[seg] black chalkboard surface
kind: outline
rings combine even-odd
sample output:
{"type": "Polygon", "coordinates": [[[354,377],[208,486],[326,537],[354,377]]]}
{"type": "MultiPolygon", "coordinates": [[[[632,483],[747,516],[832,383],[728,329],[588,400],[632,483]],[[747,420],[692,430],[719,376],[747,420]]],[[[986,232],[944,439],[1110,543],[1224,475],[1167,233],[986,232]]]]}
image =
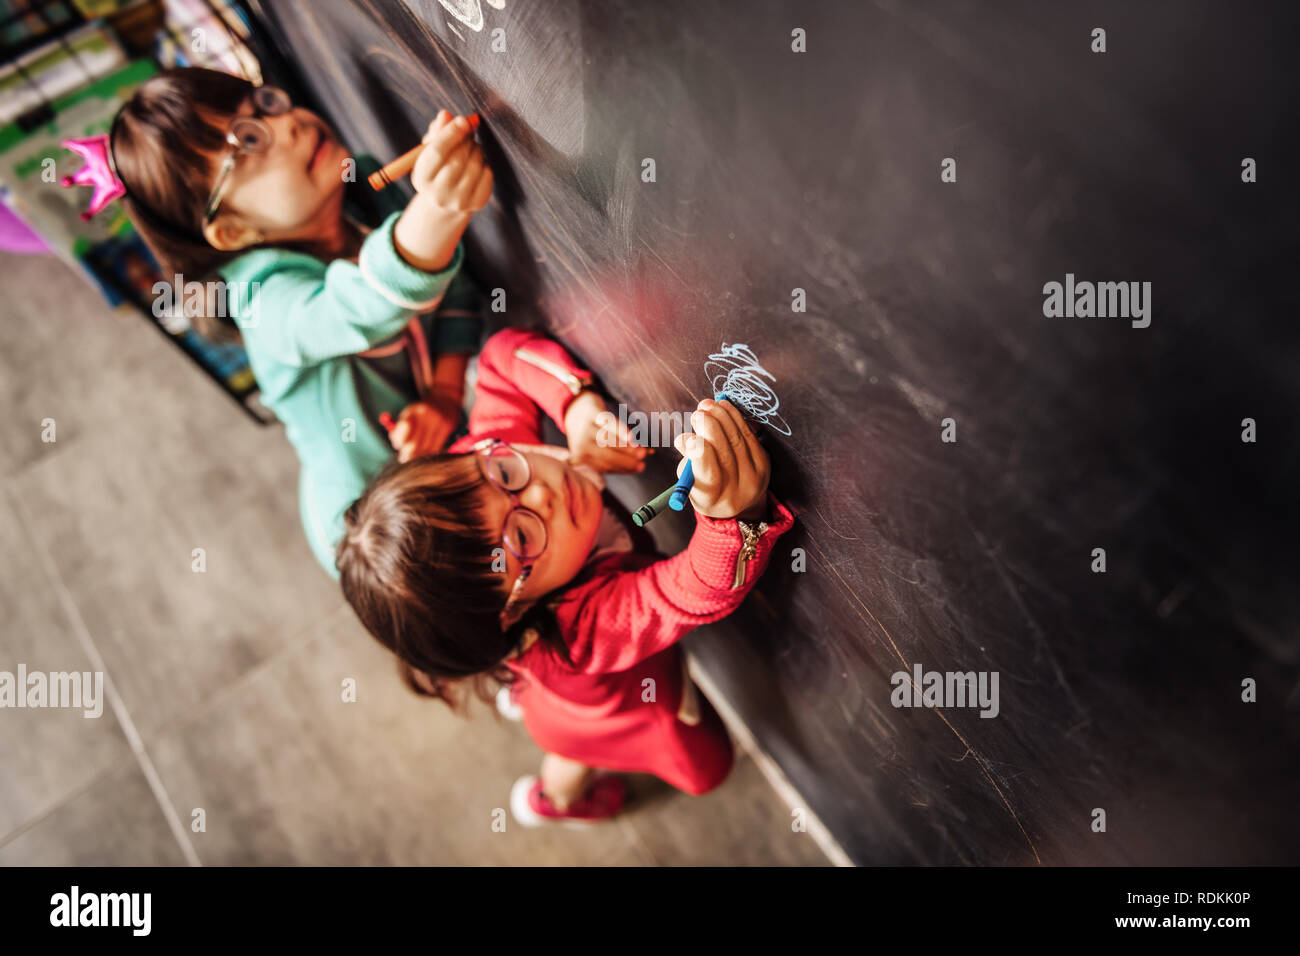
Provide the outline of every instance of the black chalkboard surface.
{"type": "MultiPolygon", "coordinates": [[[[413,145],[439,107],[479,112],[498,190],[472,227],[469,266],[486,287],[506,289],[509,323],[546,322],[633,412],[687,412],[712,389],[705,361],[728,345],[752,349],[779,404],[765,429],[777,494],[800,513],[763,582],[741,613],[690,640],[706,671],[853,861],[864,864],[1300,863],[1300,600],[1297,588],[1297,346],[1293,177],[1282,137],[1292,130],[1300,80],[1291,68],[1300,9],[1289,3],[798,2],[431,0],[264,0],[253,7],[310,94],[356,150],[394,157],[413,145]],[[892,674],[921,671],[997,672],[998,715],[967,707],[894,707],[892,674]]],[[[668,484],[675,453],[665,452],[645,478],[614,485],[633,508],[668,484]]],[[[684,545],[691,521],[668,515],[650,525],[665,550],[684,545]]]]}

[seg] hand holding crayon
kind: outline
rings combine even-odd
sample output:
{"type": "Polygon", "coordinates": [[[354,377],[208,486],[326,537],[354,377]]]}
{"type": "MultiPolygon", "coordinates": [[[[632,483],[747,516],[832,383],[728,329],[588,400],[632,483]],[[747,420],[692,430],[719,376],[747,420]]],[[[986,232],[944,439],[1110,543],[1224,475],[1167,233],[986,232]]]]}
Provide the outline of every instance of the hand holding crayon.
{"type": "MultiPolygon", "coordinates": [[[[393,230],[393,243],[400,256],[409,264],[425,272],[440,272],[450,263],[472,215],[487,203],[493,187],[493,175],[471,133],[478,122],[464,117],[454,118],[444,109],[430,125],[423,144],[412,152],[416,154],[410,177],[417,194],[407,205],[393,230]]],[[[409,160],[409,153],[402,160],[387,167],[374,177],[381,187],[385,178],[402,169],[409,160]]]]}
{"type": "Polygon", "coordinates": [[[677,482],[633,515],[633,521],[642,527],[674,499],[686,497],[700,514],[721,519],[758,515],[764,512],[770,475],[770,460],[755,435],[733,404],[721,395],[719,401],[704,399],[690,419],[695,432],[679,435],[675,442],[676,449],[684,456],[677,482]]]}
{"type": "MultiPolygon", "coordinates": [[[[451,125],[449,149],[454,149],[459,142],[456,133],[466,136],[476,130],[481,120],[477,113],[453,121],[450,113],[444,108],[431,123],[421,143],[386,165],[368,177],[367,181],[375,191],[379,191],[411,172],[422,154],[430,142],[444,127],[451,125]]],[[[464,142],[473,142],[467,138],[464,142]]]]}

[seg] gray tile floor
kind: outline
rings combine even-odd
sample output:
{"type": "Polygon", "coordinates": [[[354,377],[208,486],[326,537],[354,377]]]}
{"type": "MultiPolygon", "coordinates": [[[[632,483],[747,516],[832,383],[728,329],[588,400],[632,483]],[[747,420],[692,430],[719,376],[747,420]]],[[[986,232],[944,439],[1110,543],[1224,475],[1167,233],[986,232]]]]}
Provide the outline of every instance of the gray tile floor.
{"type": "Polygon", "coordinates": [[[361,628],[301,540],[296,507],[296,461],[279,427],[258,428],[137,314],[111,312],[89,285],[56,259],[0,256],[0,543],[0,670],[104,670],[109,687],[102,719],[62,710],[0,709],[0,865],[364,864],[822,865],[827,862],[808,834],[791,832],[790,813],[746,756],[720,790],[692,799],[648,777],[634,780],[635,806],[616,822],[587,830],[525,830],[504,812],[511,781],[534,770],[539,754],[523,729],[481,706],[466,720],[403,690],[389,657],[361,628]],[[344,678],[356,679],[357,701],[344,704],[340,690],[344,678]],[[55,419],[56,442],[41,442],[41,422],[55,419]],[[205,550],[206,572],[190,570],[194,548],[205,550]]]}

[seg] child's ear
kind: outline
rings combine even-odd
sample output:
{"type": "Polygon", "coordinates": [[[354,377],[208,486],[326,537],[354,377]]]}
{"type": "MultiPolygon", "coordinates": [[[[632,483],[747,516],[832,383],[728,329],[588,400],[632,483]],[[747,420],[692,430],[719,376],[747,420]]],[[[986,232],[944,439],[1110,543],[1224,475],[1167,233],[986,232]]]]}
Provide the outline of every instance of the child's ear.
{"type": "Polygon", "coordinates": [[[203,234],[211,246],[221,251],[236,251],[261,242],[264,237],[260,231],[237,221],[228,216],[220,216],[216,220],[205,225],[203,229],[203,234]]]}

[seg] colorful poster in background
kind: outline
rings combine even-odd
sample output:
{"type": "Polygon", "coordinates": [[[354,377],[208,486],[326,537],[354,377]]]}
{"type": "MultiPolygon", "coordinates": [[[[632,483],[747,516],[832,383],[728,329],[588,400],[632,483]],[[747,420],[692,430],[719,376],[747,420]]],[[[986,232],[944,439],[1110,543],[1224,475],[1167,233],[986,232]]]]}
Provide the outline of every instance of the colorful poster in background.
{"type": "MultiPolygon", "coordinates": [[[[72,93],[94,80],[108,75],[122,68],[129,61],[116,38],[102,23],[89,23],[77,27],[0,65],[0,123],[8,123],[51,101],[72,93]]],[[[6,58],[10,50],[23,42],[20,28],[29,29],[24,19],[7,23],[0,38],[6,58]]],[[[12,0],[0,0],[0,17],[4,6],[12,0]]],[[[32,39],[39,39],[42,34],[34,33],[32,39]]]]}
{"type": "Polygon", "coordinates": [[[200,66],[244,76],[258,86],[262,81],[260,65],[244,43],[250,34],[250,29],[240,10],[226,0],[164,0],[163,5],[166,12],[167,29],[158,33],[154,49],[155,60],[167,66],[200,66]],[[202,50],[195,49],[195,42],[202,39],[202,50]]]}
{"type": "Polygon", "coordinates": [[[81,9],[67,0],[0,0],[0,45],[7,49],[16,49],[30,46],[46,37],[56,34],[78,20],[77,12],[81,9]]]}
{"type": "Polygon", "coordinates": [[[267,420],[268,414],[255,399],[257,387],[241,345],[214,345],[195,333],[182,313],[154,315],[153,284],[164,280],[159,267],[118,203],[113,203],[86,223],[79,218],[89,197],[90,189],[61,187],[60,181],[80,167],[81,159],[60,146],[63,140],[107,133],[113,116],[134,88],[157,70],[152,62],[138,60],[55,102],[51,119],[29,130],[15,122],[0,128],[0,198],[42,237],[51,250],[81,270],[98,286],[111,306],[139,309],[258,420],[267,420]]]}

